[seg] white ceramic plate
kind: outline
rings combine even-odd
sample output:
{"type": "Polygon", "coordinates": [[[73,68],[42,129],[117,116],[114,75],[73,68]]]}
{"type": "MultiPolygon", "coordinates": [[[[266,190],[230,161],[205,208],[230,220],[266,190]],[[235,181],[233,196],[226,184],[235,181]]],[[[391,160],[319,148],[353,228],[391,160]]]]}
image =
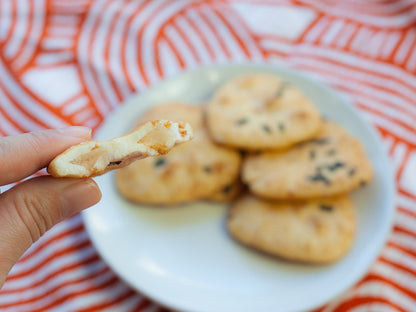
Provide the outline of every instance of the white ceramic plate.
{"type": "Polygon", "coordinates": [[[107,119],[96,135],[96,139],[105,140],[128,132],[132,124],[139,115],[153,105],[168,100],[184,100],[197,103],[207,99],[218,86],[235,75],[251,72],[267,72],[279,75],[300,87],[315,103],[325,116],[340,123],[361,140],[374,167],[375,172],[374,181],[364,189],[354,192],[353,196],[358,212],[358,231],[353,247],[346,257],[333,265],[315,266],[291,263],[265,256],[237,244],[227,235],[224,223],[226,205],[200,202],[171,208],[138,206],[124,200],[117,192],[114,186],[112,173],[97,178],[103,194],[101,202],[84,213],[85,224],[93,242],[101,255],[119,276],[139,291],[162,304],[181,311],[206,312],[237,311],[241,312],[264,311],[303,311],[323,304],[349,287],[364,275],[382,247],[390,230],[394,208],[393,203],[394,186],[390,164],[380,140],[376,133],[359,115],[344,98],[330,89],[297,72],[269,66],[247,64],[208,67],[182,74],[158,85],[132,99],[107,119]]]}

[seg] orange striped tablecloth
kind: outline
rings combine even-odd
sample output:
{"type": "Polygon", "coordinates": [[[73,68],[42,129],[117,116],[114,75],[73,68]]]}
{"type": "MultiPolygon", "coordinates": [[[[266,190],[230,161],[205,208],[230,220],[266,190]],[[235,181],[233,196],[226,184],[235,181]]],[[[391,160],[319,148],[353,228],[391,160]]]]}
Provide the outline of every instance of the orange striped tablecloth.
{"type": "MultiPolygon", "coordinates": [[[[4,136],[44,128],[61,127],[67,125],[85,125],[95,128],[116,108],[133,94],[166,77],[203,64],[253,60],[283,64],[306,72],[350,97],[366,118],[381,134],[394,166],[398,197],[394,228],[378,260],[359,283],[325,307],[323,311],[416,311],[416,42],[416,3],[412,0],[296,0],[232,0],[177,0],[173,1],[153,0],[1,0],[0,5],[0,134],[4,136]]],[[[89,239],[79,215],[56,226],[29,250],[14,267],[0,293],[0,311],[165,311],[124,284],[100,258],[89,239]]]]}

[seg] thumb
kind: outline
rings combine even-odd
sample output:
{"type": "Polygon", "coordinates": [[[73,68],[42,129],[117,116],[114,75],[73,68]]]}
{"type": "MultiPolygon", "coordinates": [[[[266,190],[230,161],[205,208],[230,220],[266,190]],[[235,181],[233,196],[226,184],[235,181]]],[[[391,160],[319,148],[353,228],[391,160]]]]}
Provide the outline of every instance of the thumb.
{"type": "Polygon", "coordinates": [[[58,179],[47,176],[43,176],[25,181],[0,195],[0,288],[3,284],[8,272],[24,252],[34,242],[55,224],[72,215],[98,202],[101,197],[100,189],[92,179],[58,179]]]}

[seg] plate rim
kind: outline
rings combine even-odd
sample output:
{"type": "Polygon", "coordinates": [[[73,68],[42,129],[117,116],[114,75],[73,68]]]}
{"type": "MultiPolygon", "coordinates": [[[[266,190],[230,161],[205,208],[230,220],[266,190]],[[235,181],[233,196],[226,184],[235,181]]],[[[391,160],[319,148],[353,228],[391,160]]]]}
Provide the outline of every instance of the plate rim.
{"type": "MultiPolygon", "coordinates": [[[[380,134],[375,130],[374,126],[365,120],[360,110],[350,103],[349,97],[341,93],[320,81],[310,73],[290,68],[280,65],[261,62],[240,62],[242,63],[220,64],[213,64],[182,71],[173,76],[150,85],[142,92],[134,94],[105,119],[97,129],[95,133],[94,137],[101,132],[103,127],[114,119],[124,110],[128,110],[131,105],[144,97],[154,89],[158,89],[170,84],[176,80],[184,79],[184,77],[200,74],[209,71],[219,71],[236,68],[248,69],[266,72],[281,71],[300,78],[306,80],[313,85],[325,89],[325,91],[342,101],[346,109],[352,112],[366,128],[372,139],[383,151],[382,157],[384,163],[388,164],[385,173],[389,181],[385,181],[388,192],[387,197],[389,200],[388,207],[390,208],[387,212],[388,226],[386,226],[380,234],[382,238],[374,248],[376,250],[372,258],[362,270],[346,284],[344,288],[340,290],[329,299],[322,302],[316,303],[307,309],[314,309],[334,299],[358,282],[368,271],[371,266],[377,259],[388,238],[394,223],[394,214],[396,209],[395,202],[397,194],[393,168],[387,153],[383,146],[380,134]]],[[[183,311],[196,311],[185,307],[176,302],[163,298],[156,293],[149,291],[142,285],[138,286],[128,275],[109,259],[105,251],[101,250],[97,242],[98,238],[94,234],[92,223],[89,220],[89,210],[86,210],[81,213],[85,228],[95,248],[100,256],[113,271],[126,283],[141,294],[160,305],[174,310],[183,311]]],[[[213,310],[201,308],[197,312],[212,312],[213,310]]],[[[150,108],[154,104],[148,104],[150,108]]]]}

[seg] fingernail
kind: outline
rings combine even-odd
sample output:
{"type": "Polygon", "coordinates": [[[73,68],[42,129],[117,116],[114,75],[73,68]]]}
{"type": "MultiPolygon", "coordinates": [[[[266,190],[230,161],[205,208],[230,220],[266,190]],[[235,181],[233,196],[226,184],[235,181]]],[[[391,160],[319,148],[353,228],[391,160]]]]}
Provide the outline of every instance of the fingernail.
{"type": "Polygon", "coordinates": [[[69,127],[58,129],[57,130],[57,131],[65,135],[81,138],[90,138],[91,136],[92,131],[90,128],[81,126],[71,126],[73,127],[69,127]]]}
{"type": "Polygon", "coordinates": [[[62,213],[64,217],[68,217],[89,207],[97,203],[101,198],[101,193],[96,183],[91,179],[85,179],[77,183],[67,186],[63,191],[61,197],[62,209],[62,213]]]}

